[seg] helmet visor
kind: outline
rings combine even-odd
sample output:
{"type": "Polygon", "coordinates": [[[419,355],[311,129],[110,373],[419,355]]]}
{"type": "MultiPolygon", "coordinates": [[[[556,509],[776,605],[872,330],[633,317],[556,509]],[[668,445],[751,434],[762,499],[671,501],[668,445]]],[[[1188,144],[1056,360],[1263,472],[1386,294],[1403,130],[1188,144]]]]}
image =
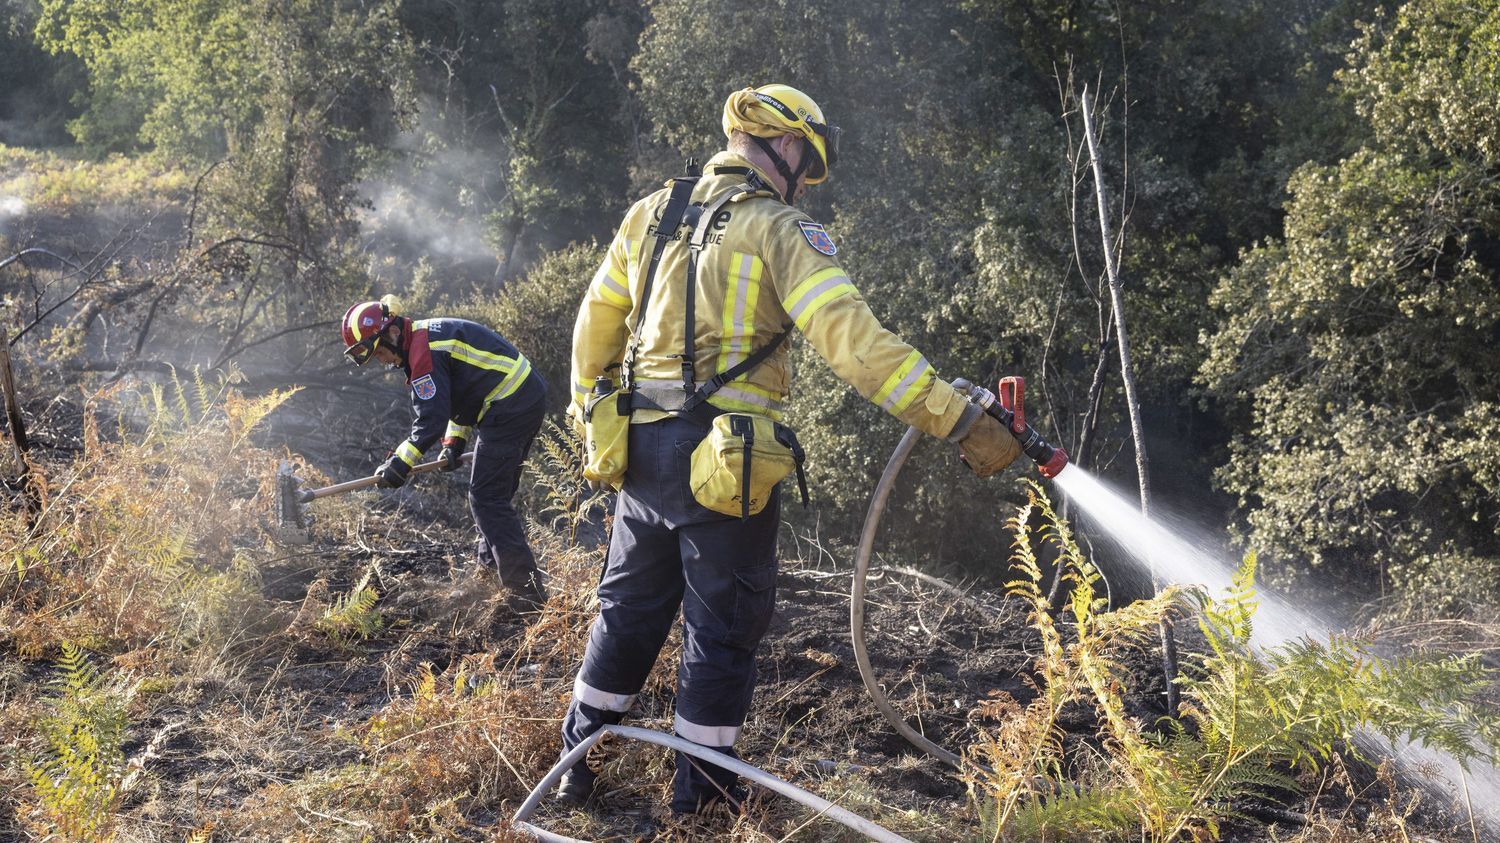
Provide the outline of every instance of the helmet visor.
{"type": "Polygon", "coordinates": [[[344,356],[357,366],[362,366],[370,359],[379,342],[379,335],[375,334],[345,349],[344,356]]]}
{"type": "Polygon", "coordinates": [[[832,126],[807,119],[807,125],[823,142],[826,153],[826,167],[831,170],[837,161],[842,130],[836,126],[832,126]]]}

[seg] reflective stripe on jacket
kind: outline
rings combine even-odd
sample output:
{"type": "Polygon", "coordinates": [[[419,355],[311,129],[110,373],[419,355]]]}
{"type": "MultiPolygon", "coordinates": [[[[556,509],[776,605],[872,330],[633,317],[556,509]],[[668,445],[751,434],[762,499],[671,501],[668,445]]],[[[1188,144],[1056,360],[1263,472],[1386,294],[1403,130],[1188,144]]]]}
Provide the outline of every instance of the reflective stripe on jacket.
{"type": "Polygon", "coordinates": [[[471,427],[479,422],[492,404],[533,390],[524,388],[530,382],[539,383],[539,375],[532,376],[531,364],[515,347],[491,329],[469,320],[447,318],[412,321],[404,368],[412,391],[413,421],[410,437],[399,446],[395,454],[410,465],[441,438],[470,438],[471,427]]]}
{"type": "MultiPolygon", "coordinates": [[[[936,436],[946,436],[962,414],[964,400],[937,375],[927,359],[881,325],[835,258],[837,249],[822,228],[801,211],[785,204],[767,190],[740,196],[726,205],[712,224],[698,267],[695,329],[695,378],[701,384],[775,338],[785,324],[794,324],[840,377],[897,418],[936,436]]],[[[669,190],[661,189],[632,206],[588,288],[575,324],[572,369],[573,413],[578,414],[595,378],[623,361],[640,306],[645,270],[655,243],[655,222],[666,204],[669,190]]],[[[634,374],[641,386],[681,388],[688,226],[682,226],[664,252],[641,330],[634,374]]],[[[792,378],[785,345],[756,368],[717,391],[709,402],[725,410],[756,412],[780,419],[792,378]]],[[[693,192],[693,203],[704,207],[725,191],[744,183],[753,165],[738,155],[723,151],[711,159],[693,192]]],[[[652,420],[662,414],[637,411],[636,420],[652,420]]]]}

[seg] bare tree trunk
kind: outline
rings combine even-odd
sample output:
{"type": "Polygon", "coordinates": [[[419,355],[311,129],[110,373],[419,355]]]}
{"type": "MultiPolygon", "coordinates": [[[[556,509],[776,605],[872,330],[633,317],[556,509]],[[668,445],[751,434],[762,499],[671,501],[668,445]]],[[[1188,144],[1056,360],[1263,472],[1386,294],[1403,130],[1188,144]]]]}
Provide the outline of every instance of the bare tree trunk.
{"type": "MultiPolygon", "coordinates": [[[[1133,436],[1142,515],[1150,516],[1149,464],[1130,350],[1120,282],[1115,257],[1115,247],[1102,173],[1092,122],[1090,96],[1085,84],[1082,94],[1082,115],[1085,135],[1091,158],[1104,256],[1116,331],[1116,339],[1120,354],[1122,379],[1133,436]]],[[[1175,684],[1176,668],[1176,648],[1171,621],[1164,618],[1160,625],[1168,711],[1170,716],[1177,716],[1178,696],[1175,684]]],[[[1153,589],[1160,588],[1154,564],[1151,571],[1153,589]]]]}
{"type": "Polygon", "coordinates": [[[4,393],[5,411],[11,437],[15,462],[19,473],[19,483],[25,503],[29,526],[34,526],[29,522],[39,510],[41,498],[37,488],[27,456],[29,442],[16,391],[9,349],[10,342],[6,331],[0,327],[0,390],[4,393]]]}
{"type": "Polygon", "coordinates": [[[17,464],[24,470],[24,455],[29,448],[29,444],[15,388],[9,349],[9,338],[4,328],[0,326],[0,389],[4,394],[6,414],[17,464]]]}

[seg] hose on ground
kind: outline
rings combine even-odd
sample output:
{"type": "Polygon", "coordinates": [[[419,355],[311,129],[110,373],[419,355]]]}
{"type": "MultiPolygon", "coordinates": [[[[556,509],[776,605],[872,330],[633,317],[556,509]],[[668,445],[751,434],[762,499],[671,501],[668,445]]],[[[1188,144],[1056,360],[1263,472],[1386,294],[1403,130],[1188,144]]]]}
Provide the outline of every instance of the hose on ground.
{"type": "Polygon", "coordinates": [[[896,480],[922,434],[916,427],[910,427],[895,448],[873,493],[865,519],[855,560],[855,568],[852,579],[850,611],[851,633],[856,660],[862,680],[873,702],[893,728],[916,747],[956,768],[962,767],[964,762],[959,756],[939,746],[912,728],[894,708],[878,682],[871,665],[865,639],[865,611],[867,579],[874,543],[880,520],[896,480]]]}
{"type": "Polygon", "coordinates": [[[568,769],[583,759],[590,748],[606,735],[610,734],[667,747],[729,770],[759,785],[791,799],[880,843],[913,843],[909,839],[842,808],[817,795],[784,781],[740,760],[676,736],[642,728],[618,725],[606,725],[585,739],[562,757],[536,785],[511,820],[512,828],[549,843],[585,843],[576,839],[546,831],[527,821],[545,796],[568,769]]]}

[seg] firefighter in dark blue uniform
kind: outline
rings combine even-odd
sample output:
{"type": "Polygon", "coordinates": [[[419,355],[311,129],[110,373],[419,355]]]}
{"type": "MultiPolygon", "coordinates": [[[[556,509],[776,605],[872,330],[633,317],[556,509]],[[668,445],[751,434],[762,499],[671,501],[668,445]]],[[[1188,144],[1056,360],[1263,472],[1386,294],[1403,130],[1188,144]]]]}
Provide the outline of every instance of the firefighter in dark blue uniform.
{"type": "Polygon", "coordinates": [[[483,325],[460,319],[415,320],[396,314],[388,300],[357,304],[346,313],[342,326],[347,356],[359,366],[373,358],[404,371],[412,391],[413,421],[411,434],[375,472],[382,487],[400,487],[422,454],[441,439],[443,471],[457,470],[468,442],[474,442],[469,501],[479,534],[478,556],[481,569],[493,565],[503,586],[524,609],[536,609],[547,600],[523,524],[512,503],[527,454],[545,413],[547,387],[541,376],[512,344],[483,325]]]}

